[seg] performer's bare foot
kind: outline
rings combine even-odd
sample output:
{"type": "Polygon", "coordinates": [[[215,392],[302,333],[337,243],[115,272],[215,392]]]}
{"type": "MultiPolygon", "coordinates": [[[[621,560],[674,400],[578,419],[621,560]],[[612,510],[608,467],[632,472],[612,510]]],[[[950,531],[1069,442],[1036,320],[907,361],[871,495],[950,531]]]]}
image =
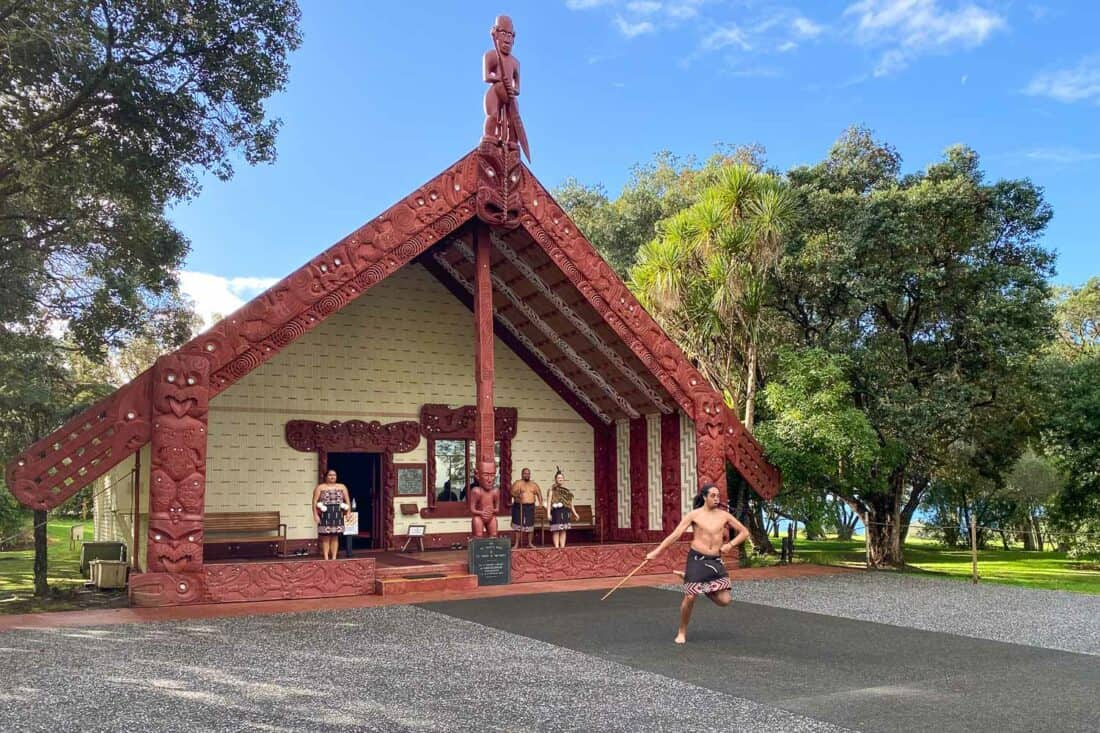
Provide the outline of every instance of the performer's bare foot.
{"type": "Polygon", "coordinates": [[[682,579],[685,578],[685,573],[684,571],[676,570],[672,570],[672,573],[678,576],[682,579]]]}
{"type": "Polygon", "coordinates": [[[676,644],[686,644],[686,632],[680,631],[677,635],[674,640],[676,644]]]}

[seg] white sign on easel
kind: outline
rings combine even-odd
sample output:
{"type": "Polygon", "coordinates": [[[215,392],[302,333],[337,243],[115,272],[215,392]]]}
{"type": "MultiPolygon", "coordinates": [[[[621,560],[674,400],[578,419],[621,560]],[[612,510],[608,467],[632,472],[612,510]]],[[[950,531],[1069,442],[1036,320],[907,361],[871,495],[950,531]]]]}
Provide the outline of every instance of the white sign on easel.
{"type": "Polygon", "coordinates": [[[359,531],[358,526],[358,512],[353,511],[347,514],[344,521],[344,535],[358,535],[359,531]]]}

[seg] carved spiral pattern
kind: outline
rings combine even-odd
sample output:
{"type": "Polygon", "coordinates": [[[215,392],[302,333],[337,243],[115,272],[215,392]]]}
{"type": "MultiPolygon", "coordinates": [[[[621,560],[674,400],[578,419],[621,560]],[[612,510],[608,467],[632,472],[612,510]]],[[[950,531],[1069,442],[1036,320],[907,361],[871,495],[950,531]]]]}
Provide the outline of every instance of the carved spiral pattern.
{"type": "Polygon", "coordinates": [[[239,379],[246,375],[251,371],[261,365],[263,361],[260,354],[257,350],[251,348],[246,351],[234,359],[225,370],[234,380],[239,379]]]}
{"type": "Polygon", "coordinates": [[[291,321],[280,328],[273,334],[271,338],[274,344],[281,348],[291,343],[305,333],[305,327],[296,321],[291,321]]]}
{"type": "Polygon", "coordinates": [[[334,292],[326,295],[319,299],[315,307],[316,311],[322,316],[326,316],[337,311],[345,305],[346,300],[342,294],[338,292],[334,292]]]}
{"type": "Polygon", "coordinates": [[[404,241],[397,249],[395,255],[402,260],[408,260],[420,254],[425,248],[419,236],[415,236],[404,241]]]}
{"type": "Polygon", "coordinates": [[[376,263],[369,266],[359,275],[355,279],[354,284],[361,290],[365,290],[382,281],[387,276],[387,268],[381,263],[376,263]]]}

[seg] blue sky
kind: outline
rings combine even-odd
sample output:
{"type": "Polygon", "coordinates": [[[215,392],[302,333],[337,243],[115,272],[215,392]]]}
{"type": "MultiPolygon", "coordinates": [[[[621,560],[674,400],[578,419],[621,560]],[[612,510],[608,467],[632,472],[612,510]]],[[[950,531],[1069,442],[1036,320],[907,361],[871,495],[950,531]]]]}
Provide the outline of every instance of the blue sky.
{"type": "Polygon", "coordinates": [[[269,106],[283,121],[275,164],[251,168],[242,163],[229,183],[206,178],[202,195],[173,209],[172,218],[194,245],[182,278],[202,313],[227,312],[392,204],[476,145],[482,123],[480,63],[494,15],[505,11],[514,18],[523,77],[521,103],[536,175],[551,188],[571,176],[618,193],[633,165],[661,150],[705,157],[720,143],[765,145],[769,163],[781,169],[820,160],[844,127],[863,123],[900,150],[906,171],[923,168],[955,142],[976,148],[989,178],[1029,177],[1044,188],[1055,213],[1045,244],[1059,253],[1057,282],[1075,285],[1100,272],[1093,252],[1100,240],[1094,226],[1100,189],[1100,3],[956,0],[854,0],[846,2],[769,2],[762,0],[544,0],[537,2],[349,2],[301,0],[304,44],[291,58],[290,84],[269,106]]]}

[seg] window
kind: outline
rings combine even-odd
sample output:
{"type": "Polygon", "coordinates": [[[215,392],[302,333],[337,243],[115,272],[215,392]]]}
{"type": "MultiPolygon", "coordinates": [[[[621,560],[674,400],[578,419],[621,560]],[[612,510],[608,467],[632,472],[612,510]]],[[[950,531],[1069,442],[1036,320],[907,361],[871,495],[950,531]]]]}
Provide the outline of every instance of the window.
{"type": "MultiPolygon", "coordinates": [[[[436,503],[451,502],[466,502],[468,487],[476,475],[476,442],[471,440],[453,439],[434,440],[435,477],[434,496],[436,503]]],[[[501,450],[501,441],[494,441],[494,452],[496,469],[494,481],[500,486],[501,450]]]]}

